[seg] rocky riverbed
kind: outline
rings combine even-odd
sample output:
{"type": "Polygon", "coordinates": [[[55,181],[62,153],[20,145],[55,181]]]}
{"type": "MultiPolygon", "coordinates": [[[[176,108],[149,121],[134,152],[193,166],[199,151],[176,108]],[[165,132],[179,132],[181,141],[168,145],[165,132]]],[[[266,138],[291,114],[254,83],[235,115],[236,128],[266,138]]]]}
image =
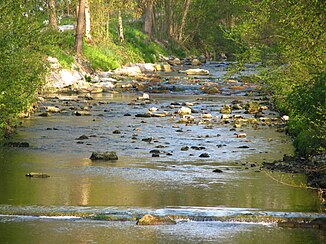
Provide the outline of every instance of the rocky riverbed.
{"type": "MultiPolygon", "coordinates": [[[[290,139],[284,132],[288,117],[274,111],[266,95],[262,93],[257,84],[248,82],[245,76],[254,72],[257,67],[248,66],[241,76],[224,79],[225,75],[233,63],[220,62],[196,66],[180,64],[172,66],[170,72],[154,71],[141,71],[136,77],[110,73],[102,74],[102,80],[91,79],[87,87],[70,85],[55,89],[55,93],[45,93],[39,100],[37,112],[23,122],[17,133],[0,151],[0,215],[0,229],[16,233],[20,227],[19,219],[23,217],[26,227],[36,217],[36,226],[41,226],[50,232],[60,229],[63,224],[79,229],[85,224],[96,228],[87,230],[96,235],[92,240],[107,241],[108,237],[101,237],[97,234],[100,229],[97,221],[115,220],[122,229],[131,231],[134,238],[144,230],[123,223],[127,222],[136,227],[136,221],[147,215],[158,223],[170,220],[174,225],[160,226],[160,231],[178,231],[168,236],[173,240],[184,240],[183,232],[191,225],[189,236],[196,236],[202,227],[202,222],[212,227],[206,234],[216,241],[222,237],[213,235],[218,230],[225,231],[223,226],[231,224],[230,234],[246,231],[268,239],[268,230],[256,225],[272,224],[276,233],[282,227],[273,225],[279,221],[292,227],[324,228],[324,222],[315,219],[324,218],[317,192],[300,186],[305,182],[304,176],[294,171],[290,174],[264,170],[268,163],[292,157],[294,150],[290,139]],[[207,70],[199,74],[186,74],[190,70],[207,70]],[[103,82],[112,82],[104,89],[96,88],[103,82]],[[43,217],[53,219],[49,225],[45,224],[43,217]],[[69,223],[56,224],[59,217],[69,223]],[[77,217],[77,222],[70,222],[70,217],[77,217]],[[313,216],[305,216],[309,212],[316,212],[313,216]],[[248,230],[245,224],[253,225],[248,230]],[[10,220],[14,225],[6,225],[10,220]]],[[[106,229],[121,241],[126,239],[124,233],[118,231],[111,222],[106,229]]],[[[68,228],[70,234],[62,237],[66,243],[74,231],[68,228]]],[[[313,236],[324,237],[320,233],[314,232],[313,236]]]]}

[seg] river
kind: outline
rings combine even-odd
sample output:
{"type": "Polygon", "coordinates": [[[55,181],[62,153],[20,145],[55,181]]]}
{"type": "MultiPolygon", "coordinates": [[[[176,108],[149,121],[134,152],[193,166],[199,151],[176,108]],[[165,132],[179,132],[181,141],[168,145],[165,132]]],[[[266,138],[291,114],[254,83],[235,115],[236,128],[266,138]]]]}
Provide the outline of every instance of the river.
{"type": "MultiPolygon", "coordinates": [[[[261,169],[262,162],[282,159],[284,154],[291,155],[294,150],[290,138],[282,132],[282,122],[279,115],[272,110],[257,90],[257,85],[233,80],[226,81],[221,78],[227,71],[229,63],[214,63],[203,66],[211,72],[210,76],[187,76],[183,73],[160,73],[162,80],[158,87],[170,89],[168,93],[150,93],[151,101],[137,100],[141,92],[106,93],[92,94],[92,100],[83,95],[49,95],[41,105],[40,112],[35,113],[30,119],[25,119],[12,141],[29,143],[30,147],[0,147],[0,229],[1,243],[278,243],[325,243],[325,231],[316,229],[283,228],[269,221],[220,221],[217,217],[248,216],[279,217],[325,217],[316,192],[301,186],[305,181],[304,175],[269,172],[261,169]],[[153,226],[136,226],[136,219],[147,213],[159,216],[178,216],[183,219],[175,225],[153,226]],[[237,126],[233,116],[246,120],[254,119],[254,115],[246,113],[244,107],[251,100],[267,105],[263,112],[263,119],[257,118],[258,123],[237,126]],[[90,160],[90,154],[95,151],[115,151],[120,159],[106,162],[90,160]],[[184,123],[176,112],[183,106],[190,106],[193,110],[191,121],[184,123]],[[221,119],[223,105],[239,104],[244,106],[233,110],[230,118],[221,119]],[[38,116],[48,106],[56,106],[61,111],[48,117],[38,116]],[[203,93],[201,87],[216,85],[221,92],[213,95],[203,93]],[[157,108],[157,113],[166,113],[164,117],[143,117],[151,107],[157,108]],[[45,172],[50,178],[29,178],[24,175],[30,172],[45,172]],[[76,116],[76,111],[87,111],[90,116],[76,116]],[[98,218],[82,218],[86,216],[105,216],[105,220],[98,218]]],[[[245,72],[253,72],[251,66],[245,72]]]]}

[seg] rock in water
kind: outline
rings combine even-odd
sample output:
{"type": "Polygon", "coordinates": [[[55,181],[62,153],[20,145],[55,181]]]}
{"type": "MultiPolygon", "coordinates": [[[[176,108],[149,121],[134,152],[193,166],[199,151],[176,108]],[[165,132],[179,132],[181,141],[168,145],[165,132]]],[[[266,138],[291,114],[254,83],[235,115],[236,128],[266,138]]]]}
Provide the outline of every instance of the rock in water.
{"type": "Polygon", "coordinates": [[[93,160],[101,160],[105,161],[112,160],[118,160],[118,156],[117,156],[116,152],[112,152],[114,151],[110,152],[93,152],[91,155],[90,159],[93,160]]]}
{"type": "Polygon", "coordinates": [[[185,71],[187,75],[209,75],[209,71],[204,69],[189,69],[185,71]]]}
{"type": "Polygon", "coordinates": [[[182,107],[178,110],[178,114],[181,115],[190,115],[192,112],[191,108],[186,107],[182,107]]]}
{"type": "Polygon", "coordinates": [[[147,214],[142,217],[142,218],[137,221],[137,225],[175,225],[176,223],[177,222],[168,217],[157,217],[150,214],[147,214]]]}
{"type": "Polygon", "coordinates": [[[50,176],[44,173],[30,172],[32,173],[28,173],[24,175],[27,177],[38,178],[46,178],[50,177],[50,176]]]}
{"type": "Polygon", "coordinates": [[[260,111],[260,107],[258,102],[249,102],[246,107],[246,112],[250,114],[254,114],[259,112],[260,111]]]}
{"type": "Polygon", "coordinates": [[[223,171],[219,169],[214,169],[213,172],[216,173],[223,173],[223,171]]]}

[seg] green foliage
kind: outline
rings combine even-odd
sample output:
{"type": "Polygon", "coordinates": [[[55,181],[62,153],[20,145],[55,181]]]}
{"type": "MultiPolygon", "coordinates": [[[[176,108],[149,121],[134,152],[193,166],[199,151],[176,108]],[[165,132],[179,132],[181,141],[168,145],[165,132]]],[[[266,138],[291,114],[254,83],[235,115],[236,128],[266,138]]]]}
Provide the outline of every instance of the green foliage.
{"type": "Polygon", "coordinates": [[[308,154],[318,149],[326,150],[326,127],[325,123],[326,119],[326,73],[324,73],[317,75],[310,80],[294,88],[288,97],[288,110],[293,117],[290,122],[289,129],[292,134],[296,136],[295,140],[295,144],[300,152],[304,154],[308,154]]]}
{"type": "Polygon", "coordinates": [[[325,148],[325,61],[324,55],[326,36],[325,31],[326,27],[325,18],[326,2],[321,0],[307,1],[285,1],[279,0],[275,1],[269,0],[256,1],[240,0],[233,1],[247,4],[246,14],[242,16],[241,25],[236,26],[229,37],[242,45],[243,49],[241,57],[243,63],[258,60],[262,61],[266,68],[261,75],[273,97],[275,103],[281,111],[290,115],[289,130],[294,136],[298,152],[302,154],[308,154],[319,148],[325,148]]]}
{"type": "Polygon", "coordinates": [[[0,5],[0,96],[0,134],[4,133],[4,129],[11,125],[19,113],[29,109],[31,104],[35,99],[35,94],[42,83],[45,66],[43,60],[43,56],[41,52],[42,24],[38,21],[42,13],[38,12],[33,3],[27,3],[23,4],[23,1],[2,1],[0,5]]]}
{"type": "Polygon", "coordinates": [[[70,31],[60,32],[53,30],[45,30],[44,33],[42,41],[42,50],[45,55],[55,57],[58,59],[60,64],[65,68],[70,68],[72,63],[75,61],[73,57],[74,53],[74,49],[75,33],[74,31],[70,31]]]}

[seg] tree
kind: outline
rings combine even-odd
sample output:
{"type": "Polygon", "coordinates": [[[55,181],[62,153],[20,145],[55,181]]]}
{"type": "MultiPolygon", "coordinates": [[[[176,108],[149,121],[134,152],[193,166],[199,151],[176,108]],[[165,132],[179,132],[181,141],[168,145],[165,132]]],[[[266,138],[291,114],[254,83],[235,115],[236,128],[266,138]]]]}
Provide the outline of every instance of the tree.
{"type": "Polygon", "coordinates": [[[48,6],[50,14],[49,15],[49,24],[51,28],[56,29],[57,29],[57,23],[56,6],[56,0],[48,0],[48,6]]]}
{"type": "Polygon", "coordinates": [[[92,42],[91,29],[91,22],[90,9],[90,5],[89,1],[91,0],[85,0],[85,31],[86,41],[87,43],[91,43],[92,42]]]}
{"type": "Polygon", "coordinates": [[[179,31],[178,40],[181,41],[183,37],[183,32],[186,24],[186,20],[189,9],[191,2],[191,0],[186,0],[185,3],[185,7],[182,18],[180,27],[179,31]]]}
{"type": "Polygon", "coordinates": [[[153,17],[154,19],[153,12],[153,0],[148,0],[146,1],[145,14],[144,27],[143,29],[144,33],[148,34],[150,36],[152,35],[153,23],[153,17]]]}
{"type": "Polygon", "coordinates": [[[124,41],[124,34],[123,21],[121,9],[119,9],[118,12],[118,16],[119,30],[119,34],[120,42],[123,43],[124,41]]]}
{"type": "Polygon", "coordinates": [[[77,16],[77,24],[75,42],[75,50],[78,56],[82,55],[82,42],[84,31],[85,12],[85,1],[87,0],[79,0],[79,6],[77,16]]]}

